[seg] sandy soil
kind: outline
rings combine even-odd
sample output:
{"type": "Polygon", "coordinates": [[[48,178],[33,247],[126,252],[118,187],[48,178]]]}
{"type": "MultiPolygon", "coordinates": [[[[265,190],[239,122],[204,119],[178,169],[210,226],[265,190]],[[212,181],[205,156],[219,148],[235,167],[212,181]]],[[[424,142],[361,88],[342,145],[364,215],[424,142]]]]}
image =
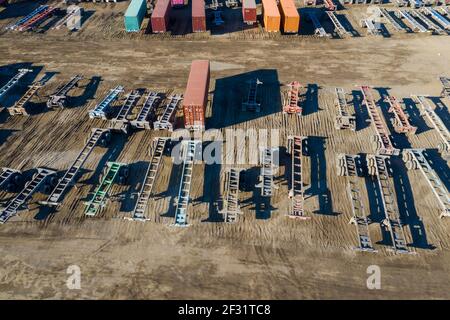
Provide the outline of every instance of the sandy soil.
{"type": "MultiPolygon", "coordinates": [[[[109,148],[95,147],[74,187],[70,189],[59,212],[48,216],[36,201],[46,198],[44,194],[36,194],[19,216],[0,227],[0,298],[111,298],[116,299],[137,298],[251,298],[284,299],[351,298],[374,299],[449,298],[450,226],[448,220],[438,218],[440,209],[420,171],[407,171],[399,158],[392,158],[393,177],[398,205],[412,255],[396,255],[391,252],[370,178],[357,178],[363,190],[362,198],[371,215],[370,233],[378,253],[363,253],[352,250],[357,241],[355,227],[348,224],[351,214],[351,204],[345,191],[346,178],[336,176],[335,159],[337,153],[371,153],[375,151],[370,141],[375,132],[370,124],[356,85],[370,84],[385,117],[390,117],[380,97],[386,90],[404,102],[412,123],[419,128],[416,135],[407,138],[393,132],[392,139],[398,148],[427,148],[434,165],[448,189],[449,164],[434,150],[440,140],[438,134],[419,114],[417,107],[409,98],[411,94],[429,94],[441,117],[448,124],[448,109],[437,107],[450,102],[439,98],[441,88],[436,78],[449,68],[450,37],[410,34],[394,35],[389,38],[364,36],[341,40],[324,40],[306,36],[295,38],[278,35],[249,36],[248,32],[174,36],[164,35],[126,35],[121,29],[123,4],[83,4],[87,9],[94,11],[79,34],[50,30],[23,34],[2,31],[0,45],[0,85],[4,84],[20,66],[34,69],[2,104],[7,107],[14,103],[30,83],[46,74],[53,76],[28,107],[33,115],[9,117],[5,111],[0,114],[0,165],[29,173],[38,166],[51,167],[63,174],[80,151],[92,127],[108,127],[108,121],[90,120],[87,113],[114,85],[121,84],[127,89],[146,88],[166,93],[184,92],[191,60],[202,58],[211,60],[211,92],[207,115],[207,128],[275,128],[280,130],[281,166],[275,182],[279,187],[269,201],[260,198],[258,189],[240,193],[243,213],[238,223],[230,225],[218,222],[225,166],[195,164],[188,228],[173,228],[174,202],[178,191],[181,167],[173,164],[169,155],[163,158],[162,168],[147,212],[150,222],[138,223],[121,219],[130,215],[148,162],[151,140],[165,132],[139,131],[127,136],[116,134],[109,148]],[[294,221],[286,217],[289,157],[284,154],[287,135],[300,134],[309,138],[309,154],[304,157],[305,207],[310,221],[294,221]],[[131,167],[130,186],[113,186],[107,209],[97,218],[85,218],[83,202],[96,186],[105,162],[114,160],[129,163],[131,167]],[[334,127],[335,108],[333,91],[336,86],[345,88],[357,117],[357,132],[337,131],[334,127]],[[72,93],[72,106],[63,110],[46,110],[46,96],[78,72],[86,77],[72,93]],[[304,115],[300,118],[280,113],[285,84],[296,79],[304,85],[304,115]],[[246,93],[245,81],[256,76],[264,82],[261,98],[263,110],[260,114],[242,113],[239,106],[246,93]],[[379,265],[382,273],[382,290],[368,290],[366,269],[369,265],[379,265]],[[81,290],[68,290],[66,268],[74,264],[80,266],[82,274],[81,290]]],[[[356,29],[364,8],[344,11],[356,29]]],[[[0,28],[15,19],[7,9],[0,14],[0,28]]],[[[258,168],[244,165],[249,171],[250,182],[256,183],[258,168]]],[[[5,202],[15,195],[3,192],[0,199],[5,202]]],[[[113,109],[118,111],[120,102],[113,109]]]]}

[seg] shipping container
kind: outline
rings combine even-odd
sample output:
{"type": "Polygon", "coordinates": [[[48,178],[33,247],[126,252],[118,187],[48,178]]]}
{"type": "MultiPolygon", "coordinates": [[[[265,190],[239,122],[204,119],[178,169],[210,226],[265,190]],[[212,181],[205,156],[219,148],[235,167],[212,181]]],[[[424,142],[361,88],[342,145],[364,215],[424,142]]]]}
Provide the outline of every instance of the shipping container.
{"type": "Polygon", "coordinates": [[[174,7],[180,7],[185,5],[185,0],[171,0],[171,6],[174,7]]]}
{"type": "Polygon", "coordinates": [[[256,5],[255,0],[243,0],[242,3],[242,11],[243,19],[244,23],[246,23],[250,25],[256,23],[257,19],[256,5]]]}
{"type": "Polygon", "coordinates": [[[210,66],[208,60],[195,60],[192,62],[188,80],[183,100],[183,108],[185,128],[195,130],[204,130],[205,126],[205,111],[208,101],[208,97],[210,78],[210,66]]]}
{"type": "Polygon", "coordinates": [[[140,31],[141,25],[144,18],[147,12],[147,7],[146,0],[132,0],[129,5],[125,13],[124,20],[126,32],[136,32],[140,31]]]}
{"type": "Polygon", "coordinates": [[[206,23],[205,8],[205,4],[204,0],[192,0],[192,31],[195,32],[205,32],[206,30],[206,23]]]}
{"type": "Polygon", "coordinates": [[[151,18],[152,33],[160,33],[167,32],[169,28],[170,15],[171,9],[171,0],[158,0],[153,11],[151,18]]]}
{"type": "Polygon", "coordinates": [[[281,19],[276,0],[262,0],[262,8],[264,27],[267,32],[278,32],[280,29],[280,21],[281,19]]]}
{"type": "Polygon", "coordinates": [[[281,22],[282,28],[285,33],[298,33],[300,20],[300,17],[294,2],[293,0],[280,0],[279,5],[281,16],[281,22]]]}

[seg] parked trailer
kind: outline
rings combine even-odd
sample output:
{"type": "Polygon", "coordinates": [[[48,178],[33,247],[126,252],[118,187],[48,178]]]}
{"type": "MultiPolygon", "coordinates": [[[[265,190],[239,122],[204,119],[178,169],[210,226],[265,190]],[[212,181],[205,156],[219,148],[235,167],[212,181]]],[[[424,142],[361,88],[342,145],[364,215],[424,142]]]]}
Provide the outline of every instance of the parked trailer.
{"type": "Polygon", "coordinates": [[[312,22],[315,29],[314,34],[320,37],[331,37],[331,35],[327,33],[323,27],[322,26],[317,16],[317,15],[312,12],[308,12],[308,15],[312,22]]]}
{"type": "Polygon", "coordinates": [[[257,22],[257,17],[256,4],[255,0],[243,0],[242,3],[242,10],[243,20],[245,24],[251,25],[257,22]]]}
{"type": "Polygon", "coordinates": [[[390,157],[378,155],[368,155],[366,159],[368,168],[368,173],[373,177],[374,181],[378,186],[378,190],[381,195],[381,202],[380,209],[384,212],[385,216],[383,223],[387,228],[390,233],[392,242],[392,247],[395,253],[412,253],[408,248],[402,222],[395,199],[395,188],[389,177],[389,171],[387,165],[388,158],[390,157]]]}
{"type": "Polygon", "coordinates": [[[42,5],[26,16],[18,21],[12,24],[7,26],[6,29],[11,30],[15,30],[21,25],[27,22],[39,14],[43,12],[50,7],[47,5],[42,5]]]}
{"type": "Polygon", "coordinates": [[[375,128],[377,134],[374,137],[374,143],[378,154],[385,155],[399,155],[400,150],[394,147],[391,140],[388,129],[384,122],[383,123],[382,117],[377,107],[369,86],[360,86],[364,98],[363,103],[367,109],[372,123],[375,128]]]}
{"type": "Polygon", "coordinates": [[[396,31],[404,32],[405,30],[390,14],[385,8],[378,7],[380,14],[385,17],[385,18],[392,26],[396,31]]]}
{"type": "Polygon", "coordinates": [[[160,103],[161,99],[158,93],[156,92],[149,91],[147,95],[146,99],[141,110],[140,110],[138,115],[136,119],[130,122],[130,123],[133,128],[150,130],[151,129],[150,125],[156,120],[156,109],[160,103]]]}
{"type": "Polygon", "coordinates": [[[302,107],[299,104],[299,90],[301,86],[299,82],[297,81],[293,81],[288,85],[289,89],[289,90],[286,101],[283,106],[283,113],[294,114],[301,116],[302,111],[302,107]]]}
{"type": "Polygon", "coordinates": [[[4,208],[0,209],[0,223],[5,223],[12,217],[16,215],[18,210],[25,205],[28,200],[32,197],[32,195],[42,189],[46,184],[50,185],[56,173],[55,171],[43,168],[38,168],[31,181],[27,182],[23,190],[13,199],[8,202],[4,208]]]}
{"type": "Polygon", "coordinates": [[[277,6],[277,2],[274,0],[262,0],[262,12],[264,24],[264,29],[265,27],[266,32],[277,32],[281,29],[280,28],[281,17],[277,6]]]}
{"type": "Polygon", "coordinates": [[[205,8],[205,4],[204,0],[192,0],[192,31],[195,32],[205,32],[206,30],[206,21],[205,8]]]}
{"type": "Polygon", "coordinates": [[[46,201],[39,201],[40,204],[51,207],[58,208],[61,206],[65,194],[72,185],[74,185],[76,177],[78,173],[96,145],[100,144],[105,145],[109,141],[111,137],[109,129],[93,128],[91,134],[82,150],[80,152],[70,167],[65,173],[64,175],[58,182],[49,196],[46,201]]]}
{"type": "Polygon", "coordinates": [[[149,200],[151,196],[154,184],[158,176],[160,165],[164,151],[166,147],[166,144],[169,138],[163,137],[159,137],[154,140],[153,146],[153,153],[141,186],[133,212],[131,218],[127,216],[127,219],[137,221],[147,221],[146,212],[149,200]]]}
{"type": "Polygon", "coordinates": [[[441,138],[441,142],[437,146],[439,152],[444,154],[446,158],[450,152],[450,132],[442,119],[439,117],[423,95],[411,95],[412,100],[419,104],[420,115],[425,115],[434,128],[438,131],[438,133],[441,138]]]}
{"type": "Polygon", "coordinates": [[[208,95],[210,79],[210,66],[208,60],[194,60],[191,65],[191,68],[184,96],[183,105],[184,120],[185,128],[193,130],[204,130],[205,126],[205,111],[208,101],[208,95]]]}
{"type": "Polygon", "coordinates": [[[403,152],[403,160],[407,169],[409,170],[420,169],[420,170],[431,188],[442,211],[440,217],[450,217],[450,194],[444,184],[435,170],[431,167],[432,163],[425,156],[425,150],[421,149],[405,149],[403,152]]]}
{"type": "Polygon", "coordinates": [[[48,7],[47,9],[33,17],[31,19],[19,26],[18,26],[17,30],[22,31],[26,31],[31,30],[40,24],[47,19],[53,14],[54,14],[57,8],[53,7],[48,7]]]}
{"type": "Polygon", "coordinates": [[[395,114],[393,120],[392,118],[392,123],[395,131],[398,133],[403,133],[407,135],[412,135],[416,133],[417,127],[412,126],[407,115],[403,110],[400,104],[394,96],[388,96],[384,99],[390,106],[387,112],[395,114]]]}
{"type": "Polygon", "coordinates": [[[221,213],[226,223],[234,223],[238,219],[238,215],[242,214],[239,203],[239,188],[240,168],[229,168],[226,172],[224,191],[223,209],[218,213],[221,213]]]}
{"type": "Polygon", "coordinates": [[[297,8],[293,0],[279,0],[279,11],[281,15],[281,23],[284,33],[298,33],[300,21],[300,17],[298,13],[297,8]]]}
{"type": "Polygon", "coordinates": [[[32,72],[32,70],[26,69],[19,69],[17,74],[7,82],[4,86],[0,88],[0,98],[1,98],[13,87],[18,83],[20,79],[26,75],[27,73],[32,72]]]}
{"type": "Polygon", "coordinates": [[[411,29],[413,32],[418,31],[423,33],[425,32],[429,32],[426,28],[410,15],[408,11],[404,10],[397,10],[395,13],[395,14],[399,19],[403,18],[408,21],[409,24],[411,29]]]}
{"type": "Polygon", "coordinates": [[[373,247],[369,229],[369,220],[367,212],[363,205],[361,198],[361,193],[358,184],[357,178],[360,172],[358,164],[360,163],[360,156],[356,155],[342,154],[337,155],[337,166],[338,176],[347,176],[347,192],[352,204],[352,211],[353,215],[350,220],[350,224],[355,224],[357,233],[359,246],[354,249],[360,251],[377,252],[373,247]]]}
{"type": "Polygon", "coordinates": [[[343,88],[335,88],[336,98],[335,103],[338,109],[338,113],[335,120],[335,129],[351,129],[352,131],[356,131],[356,118],[354,115],[350,115],[347,111],[349,108],[347,102],[346,94],[343,88]]]}
{"type": "Polygon", "coordinates": [[[425,23],[428,29],[429,30],[438,34],[447,34],[447,32],[443,30],[440,26],[432,21],[419,11],[417,10],[411,10],[411,14],[416,18],[420,20],[424,23],[425,23]]]}
{"type": "Polygon", "coordinates": [[[440,24],[444,29],[449,30],[450,30],[450,21],[445,18],[434,9],[425,7],[422,9],[424,14],[432,16],[432,18],[440,24]]]}
{"type": "Polygon", "coordinates": [[[189,226],[188,221],[188,208],[190,200],[191,181],[192,181],[194,162],[197,145],[201,142],[197,140],[191,140],[187,141],[185,140],[179,143],[182,143],[183,163],[182,173],[180,181],[179,191],[177,200],[176,204],[175,221],[173,226],[181,227],[185,227],[189,226]]]}
{"type": "Polygon", "coordinates": [[[166,130],[173,131],[174,126],[174,122],[176,113],[176,109],[180,100],[184,98],[180,95],[175,95],[168,98],[168,103],[167,101],[166,107],[163,113],[158,119],[158,120],[153,123],[154,127],[154,130],[166,130]]]}
{"type": "Polygon", "coordinates": [[[121,132],[127,134],[129,126],[130,126],[130,122],[127,118],[135,106],[138,102],[141,96],[140,90],[133,90],[127,97],[122,106],[119,112],[115,118],[111,120],[110,128],[111,130],[121,132]]]}
{"type": "Polygon", "coordinates": [[[121,93],[122,93],[124,89],[123,87],[119,85],[113,89],[111,89],[107,96],[102,100],[102,102],[97,105],[94,109],[89,111],[89,117],[92,119],[96,118],[100,118],[105,120],[107,119],[107,115],[109,112],[109,108],[112,102],[116,100],[121,93]]]}
{"type": "Polygon", "coordinates": [[[261,197],[271,197],[273,194],[273,189],[278,189],[278,187],[274,182],[274,174],[278,166],[274,158],[276,153],[278,153],[278,148],[272,148],[260,147],[260,157],[261,169],[259,179],[259,183],[254,187],[261,188],[261,197]]]}
{"type": "Polygon", "coordinates": [[[152,14],[151,19],[152,33],[161,33],[169,31],[169,25],[171,9],[171,4],[170,0],[158,0],[152,14]]]}
{"type": "Polygon", "coordinates": [[[36,95],[39,90],[43,87],[44,83],[40,81],[36,81],[38,82],[33,83],[26,92],[12,107],[8,108],[8,110],[9,114],[13,116],[16,115],[29,115],[25,108],[29,101],[36,95]]]}
{"type": "Polygon", "coordinates": [[[351,36],[351,33],[347,31],[336,16],[334,11],[326,11],[326,13],[332,22],[334,26],[334,31],[342,38],[346,37],[347,36],[351,36]]]}
{"type": "Polygon", "coordinates": [[[450,99],[450,77],[440,76],[439,79],[442,85],[441,97],[443,98],[446,97],[450,99]]]}
{"type": "Polygon", "coordinates": [[[305,214],[304,207],[304,195],[302,158],[303,154],[303,141],[306,137],[298,136],[288,136],[288,146],[287,151],[291,156],[291,188],[288,195],[291,200],[288,217],[293,218],[304,220],[310,219],[310,217],[305,214]]]}
{"type": "Polygon", "coordinates": [[[131,0],[127,10],[126,11],[124,16],[124,20],[125,28],[127,32],[136,32],[140,31],[143,20],[147,12],[147,7],[146,0],[131,0]]]}
{"type": "Polygon", "coordinates": [[[85,202],[85,209],[84,213],[88,216],[95,216],[103,211],[107,204],[108,196],[109,192],[114,184],[119,183],[123,184],[127,177],[129,172],[128,165],[124,163],[114,162],[107,162],[106,167],[104,170],[104,175],[96,189],[89,199],[89,200],[85,202]]]}
{"type": "Polygon", "coordinates": [[[77,85],[79,81],[83,79],[83,75],[75,75],[69,82],[62,86],[57,89],[56,92],[51,95],[50,96],[47,102],[47,107],[51,109],[59,107],[59,108],[63,108],[66,106],[67,102],[67,95],[69,91],[77,85]]]}
{"type": "Polygon", "coordinates": [[[69,30],[77,30],[81,28],[81,20],[83,12],[83,9],[80,7],[75,5],[71,5],[67,8],[66,13],[66,15],[61,19],[50,29],[54,30],[56,29],[56,30],[60,29],[63,25],[66,25],[69,30]]]}

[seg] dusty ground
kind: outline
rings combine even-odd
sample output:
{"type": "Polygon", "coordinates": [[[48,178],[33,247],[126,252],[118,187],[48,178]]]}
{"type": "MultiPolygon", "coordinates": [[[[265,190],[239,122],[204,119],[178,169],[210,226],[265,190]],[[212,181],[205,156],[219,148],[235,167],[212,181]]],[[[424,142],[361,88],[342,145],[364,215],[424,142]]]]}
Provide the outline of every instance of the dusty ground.
{"type": "MultiPolygon", "coordinates": [[[[171,157],[165,157],[148,212],[150,222],[138,223],[120,219],[130,214],[149,158],[150,141],[162,133],[141,130],[127,137],[116,135],[108,149],[97,147],[85,165],[83,174],[65,198],[61,211],[48,217],[36,202],[46,196],[38,193],[19,217],[0,227],[0,298],[170,298],[271,298],[275,299],[324,298],[401,298],[449,298],[450,221],[439,219],[439,208],[420,172],[407,172],[399,159],[392,159],[396,196],[410,247],[416,255],[393,255],[380,223],[381,218],[370,179],[360,178],[365,206],[371,210],[370,232],[378,253],[361,253],[351,250],[356,244],[355,228],[348,223],[352,210],[345,191],[345,178],[336,176],[335,153],[370,153],[375,151],[369,142],[375,131],[367,122],[368,114],[360,104],[361,96],[355,85],[364,84],[374,85],[377,98],[386,90],[404,101],[412,122],[419,127],[416,135],[408,138],[393,134],[395,146],[435,149],[440,137],[423,119],[409,98],[410,94],[430,94],[435,105],[450,103],[439,98],[440,88],[437,77],[450,68],[450,39],[444,36],[396,35],[389,39],[378,37],[359,37],[343,40],[328,40],[274,36],[252,38],[241,32],[221,36],[187,35],[175,40],[165,36],[125,35],[120,29],[122,5],[86,4],[94,12],[80,33],[68,34],[62,31],[22,34],[4,32],[0,37],[0,85],[4,84],[17,68],[27,66],[34,70],[3,104],[9,107],[26,89],[25,85],[45,75],[55,73],[29,108],[33,114],[28,117],[9,117],[5,111],[0,115],[0,164],[27,172],[41,165],[64,172],[79,152],[91,128],[108,126],[108,122],[89,119],[87,113],[114,85],[123,84],[127,89],[148,88],[162,92],[183,92],[192,59],[211,59],[211,102],[207,111],[207,128],[276,128],[281,130],[280,147],[284,150],[287,134],[308,135],[310,150],[305,158],[306,210],[312,220],[300,222],[286,218],[289,158],[282,153],[280,172],[276,180],[279,187],[268,204],[258,196],[259,190],[240,193],[244,214],[237,224],[227,225],[217,221],[224,166],[195,164],[188,229],[171,228],[181,167],[172,165],[171,157]],[[113,188],[113,200],[98,218],[85,218],[83,201],[96,186],[105,161],[116,160],[132,164],[130,186],[113,188]],[[336,131],[333,124],[335,112],[333,91],[336,86],[344,87],[354,103],[358,124],[357,132],[336,131]],[[80,87],[73,91],[72,107],[64,110],[47,111],[42,104],[53,90],[77,72],[86,75],[80,87]],[[299,118],[282,115],[280,85],[298,79],[305,87],[304,117],[299,118]],[[264,82],[261,114],[241,113],[238,108],[246,91],[245,81],[256,76],[264,82]],[[79,264],[82,274],[82,290],[68,290],[65,285],[67,266],[79,264]],[[366,289],[366,267],[376,264],[382,268],[382,290],[366,289]]],[[[448,164],[433,150],[430,155],[443,181],[449,186],[448,164]]],[[[11,23],[10,12],[1,12],[0,25],[11,23]]],[[[360,17],[361,8],[345,11],[349,17],[360,17]]],[[[257,168],[248,166],[252,181],[256,183],[257,168]]],[[[448,108],[441,108],[438,113],[448,123],[448,108]]],[[[7,202],[14,194],[1,193],[2,200],[7,202]]],[[[383,113],[387,116],[386,105],[380,102],[383,113]]],[[[356,28],[358,18],[350,18],[356,28]]]]}

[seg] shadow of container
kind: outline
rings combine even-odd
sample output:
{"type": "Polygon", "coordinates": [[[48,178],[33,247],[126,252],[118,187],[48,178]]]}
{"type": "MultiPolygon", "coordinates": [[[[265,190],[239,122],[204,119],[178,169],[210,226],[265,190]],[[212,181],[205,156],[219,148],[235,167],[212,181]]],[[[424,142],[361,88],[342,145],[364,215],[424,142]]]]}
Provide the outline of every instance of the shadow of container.
{"type": "Polygon", "coordinates": [[[211,117],[206,118],[206,126],[209,128],[222,128],[250,121],[280,112],[281,110],[281,103],[280,84],[278,78],[278,72],[274,69],[261,69],[215,80],[215,87],[212,105],[212,113],[211,117]],[[258,87],[257,100],[261,105],[261,112],[242,111],[242,102],[247,99],[249,90],[250,82],[256,79],[264,83],[258,87]]]}

